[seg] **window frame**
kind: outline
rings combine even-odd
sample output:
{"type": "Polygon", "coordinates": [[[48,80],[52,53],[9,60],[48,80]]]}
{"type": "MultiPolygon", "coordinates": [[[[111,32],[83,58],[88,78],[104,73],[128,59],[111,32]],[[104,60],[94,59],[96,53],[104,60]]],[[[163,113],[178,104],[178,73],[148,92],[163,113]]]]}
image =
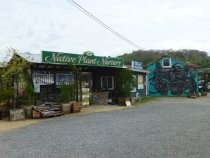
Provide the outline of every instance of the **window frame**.
{"type": "Polygon", "coordinates": [[[162,61],[162,67],[165,68],[171,68],[172,67],[171,58],[163,58],[162,61]],[[167,66],[164,65],[164,60],[169,60],[169,65],[167,66]]]}
{"type": "Polygon", "coordinates": [[[104,90],[113,90],[114,88],[114,77],[112,76],[101,76],[101,89],[104,90]],[[111,86],[112,87],[108,87],[109,83],[108,85],[109,81],[109,78],[111,78],[111,83],[112,81],[111,86]],[[103,79],[107,80],[106,81],[106,83],[107,87],[103,87],[104,84],[103,83],[104,80],[103,79]]]}

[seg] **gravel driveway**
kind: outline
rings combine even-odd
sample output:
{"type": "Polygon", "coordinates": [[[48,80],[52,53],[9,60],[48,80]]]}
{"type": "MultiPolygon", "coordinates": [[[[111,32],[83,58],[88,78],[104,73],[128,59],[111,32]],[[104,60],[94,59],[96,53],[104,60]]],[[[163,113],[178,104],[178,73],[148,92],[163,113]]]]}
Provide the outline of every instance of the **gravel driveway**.
{"type": "Polygon", "coordinates": [[[7,132],[0,132],[0,158],[210,158],[210,96],[206,97],[200,97],[196,99],[182,98],[161,98],[152,102],[128,109],[110,112],[106,112],[72,116],[70,115],[49,119],[45,121],[25,127],[7,132]]]}

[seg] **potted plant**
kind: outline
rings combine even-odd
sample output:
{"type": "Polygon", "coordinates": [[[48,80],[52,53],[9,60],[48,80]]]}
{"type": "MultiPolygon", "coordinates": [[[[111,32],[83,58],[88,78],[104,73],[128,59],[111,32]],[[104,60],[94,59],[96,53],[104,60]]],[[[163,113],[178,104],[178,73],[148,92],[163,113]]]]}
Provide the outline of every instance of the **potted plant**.
{"type": "Polygon", "coordinates": [[[24,99],[24,103],[25,117],[28,118],[32,118],[32,108],[34,104],[34,98],[35,100],[34,94],[34,90],[33,85],[28,82],[26,83],[25,84],[24,89],[24,93],[22,98],[24,99]]]}
{"type": "Polygon", "coordinates": [[[82,106],[81,100],[82,96],[82,88],[80,79],[81,75],[81,71],[78,67],[74,65],[70,65],[70,69],[71,69],[74,75],[74,83],[73,88],[74,86],[73,90],[74,89],[73,93],[74,101],[72,104],[71,108],[71,112],[73,113],[77,112],[81,112],[82,106]]]}
{"type": "Polygon", "coordinates": [[[137,81],[135,80],[133,76],[132,71],[125,69],[120,71],[119,71],[117,75],[117,81],[118,97],[118,103],[121,105],[126,105],[126,101],[130,101],[131,93],[130,93],[133,88],[137,85],[137,81]]]}
{"type": "Polygon", "coordinates": [[[72,83],[71,85],[66,85],[62,84],[60,87],[60,92],[57,96],[58,101],[61,105],[61,109],[64,114],[66,114],[70,113],[72,102],[73,91],[73,87],[72,83]]]}

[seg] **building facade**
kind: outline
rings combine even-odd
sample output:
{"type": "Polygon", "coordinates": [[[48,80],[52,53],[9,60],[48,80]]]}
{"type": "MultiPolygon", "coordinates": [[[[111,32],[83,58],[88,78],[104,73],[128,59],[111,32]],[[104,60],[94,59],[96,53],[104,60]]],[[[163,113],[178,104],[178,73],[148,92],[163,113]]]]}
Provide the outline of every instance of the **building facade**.
{"type": "Polygon", "coordinates": [[[149,95],[152,96],[186,96],[189,94],[198,94],[198,70],[193,66],[178,60],[168,57],[163,57],[148,65],[146,69],[150,71],[149,78],[149,95]]]}
{"type": "MultiPolygon", "coordinates": [[[[91,104],[113,104],[117,103],[118,90],[117,89],[117,75],[119,71],[126,68],[124,65],[123,59],[116,58],[95,56],[92,52],[86,52],[82,54],[72,54],[60,52],[42,51],[42,54],[19,53],[18,56],[28,61],[31,65],[31,80],[33,84],[36,97],[36,104],[40,104],[44,101],[48,101],[55,100],[57,95],[60,90],[60,85],[69,85],[75,83],[76,77],[78,80],[77,87],[76,87],[78,94],[78,100],[82,102],[83,106],[87,106],[91,104]],[[76,75],[75,70],[79,72],[79,75],[76,75]]],[[[146,81],[147,71],[133,70],[134,76],[136,76],[136,79],[141,80],[141,84],[139,81],[139,86],[136,90],[131,92],[132,96],[139,96],[137,95],[146,96],[147,94],[147,90],[148,88],[145,82],[146,81]]]]}

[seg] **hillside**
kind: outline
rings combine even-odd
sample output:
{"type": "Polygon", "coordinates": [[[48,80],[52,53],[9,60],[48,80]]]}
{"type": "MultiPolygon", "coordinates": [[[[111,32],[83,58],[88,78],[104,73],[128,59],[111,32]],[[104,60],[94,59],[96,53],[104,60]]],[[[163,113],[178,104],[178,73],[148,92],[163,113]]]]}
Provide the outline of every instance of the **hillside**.
{"type": "Polygon", "coordinates": [[[186,62],[191,62],[191,63],[199,65],[201,67],[210,67],[210,56],[208,56],[208,53],[204,51],[194,50],[145,50],[140,50],[136,51],[131,52],[133,53],[127,54],[128,53],[119,56],[117,56],[124,59],[125,64],[130,64],[132,60],[142,62],[144,66],[145,65],[166,54],[171,57],[186,62]]]}

